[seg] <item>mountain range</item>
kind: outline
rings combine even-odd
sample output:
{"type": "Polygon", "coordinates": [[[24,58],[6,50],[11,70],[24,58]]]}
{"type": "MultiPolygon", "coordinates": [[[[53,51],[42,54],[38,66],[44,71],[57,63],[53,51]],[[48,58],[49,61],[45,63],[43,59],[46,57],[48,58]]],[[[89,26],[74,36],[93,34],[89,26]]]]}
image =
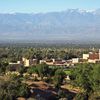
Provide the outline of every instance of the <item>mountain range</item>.
{"type": "Polygon", "coordinates": [[[100,9],[95,10],[91,10],[73,9],[67,9],[69,10],[58,12],[39,13],[0,13],[0,41],[21,41],[59,41],[74,42],[80,43],[82,42],[99,43],[100,41],[100,9]]]}

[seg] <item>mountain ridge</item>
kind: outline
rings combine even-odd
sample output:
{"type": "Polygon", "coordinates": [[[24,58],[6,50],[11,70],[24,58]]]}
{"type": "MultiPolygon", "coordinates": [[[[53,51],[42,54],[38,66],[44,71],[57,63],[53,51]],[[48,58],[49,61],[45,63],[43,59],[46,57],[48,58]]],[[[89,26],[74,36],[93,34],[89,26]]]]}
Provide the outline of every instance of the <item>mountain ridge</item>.
{"type": "Polygon", "coordinates": [[[67,9],[69,10],[58,12],[38,13],[37,14],[33,13],[31,14],[23,13],[1,14],[0,12],[0,40],[31,40],[38,40],[42,41],[43,40],[50,41],[54,40],[61,41],[59,40],[72,41],[76,41],[83,42],[81,41],[94,42],[100,42],[99,38],[100,36],[100,9],[95,10],[91,10],[73,9],[67,9]]]}

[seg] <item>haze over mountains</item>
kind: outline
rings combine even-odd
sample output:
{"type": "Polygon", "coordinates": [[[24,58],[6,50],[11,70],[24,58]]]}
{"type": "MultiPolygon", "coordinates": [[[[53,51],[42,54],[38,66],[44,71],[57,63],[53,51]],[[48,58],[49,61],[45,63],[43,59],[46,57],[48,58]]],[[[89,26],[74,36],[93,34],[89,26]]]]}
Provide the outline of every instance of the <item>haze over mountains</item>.
{"type": "Polygon", "coordinates": [[[71,42],[76,42],[80,43],[82,42],[99,43],[100,41],[100,9],[99,9],[92,11],[83,10],[77,9],[68,9],[68,10],[60,12],[39,13],[38,14],[30,13],[32,14],[19,13],[5,14],[1,13],[0,16],[0,41],[6,41],[10,40],[17,41],[62,41],[71,42]]]}

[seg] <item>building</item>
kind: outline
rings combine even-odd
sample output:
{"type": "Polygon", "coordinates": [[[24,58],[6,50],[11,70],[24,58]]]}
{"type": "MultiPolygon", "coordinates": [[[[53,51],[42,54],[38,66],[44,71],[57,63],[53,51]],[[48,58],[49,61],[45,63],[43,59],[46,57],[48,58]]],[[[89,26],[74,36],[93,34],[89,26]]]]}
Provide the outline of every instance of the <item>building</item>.
{"type": "Polygon", "coordinates": [[[21,61],[17,61],[16,63],[10,62],[9,65],[9,70],[11,71],[15,71],[18,70],[21,66],[22,68],[22,64],[23,65],[21,61]]]}
{"type": "Polygon", "coordinates": [[[83,54],[83,58],[84,60],[88,60],[89,56],[89,54],[83,54]]]}
{"type": "Polygon", "coordinates": [[[45,60],[40,60],[40,65],[42,63],[46,63],[48,65],[53,65],[54,64],[54,60],[52,59],[43,59],[45,60]]]}
{"type": "Polygon", "coordinates": [[[79,58],[72,58],[72,63],[74,64],[79,63],[79,58]]]}
{"type": "Polygon", "coordinates": [[[40,64],[43,63],[47,63],[45,64],[49,65],[62,66],[66,66],[68,64],[67,61],[63,60],[51,59],[48,59],[44,60],[40,60],[40,64]]]}
{"type": "MultiPolygon", "coordinates": [[[[100,61],[100,52],[90,52],[89,55],[88,62],[91,63],[95,63],[100,61]]],[[[99,49],[99,51],[100,51],[100,50],[99,49]]]]}
{"type": "Polygon", "coordinates": [[[23,64],[25,67],[28,67],[32,65],[36,65],[37,63],[37,59],[32,59],[22,58],[23,64]]]}
{"type": "Polygon", "coordinates": [[[88,62],[91,63],[97,63],[95,62],[99,61],[99,53],[91,52],[89,54],[88,62]]]}

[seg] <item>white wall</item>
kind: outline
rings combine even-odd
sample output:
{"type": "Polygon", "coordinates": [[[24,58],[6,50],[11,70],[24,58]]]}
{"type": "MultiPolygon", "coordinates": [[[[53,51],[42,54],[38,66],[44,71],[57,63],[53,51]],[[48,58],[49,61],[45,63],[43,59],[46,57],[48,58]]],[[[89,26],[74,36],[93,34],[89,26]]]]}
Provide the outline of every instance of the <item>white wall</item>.
{"type": "Polygon", "coordinates": [[[83,59],[87,59],[86,60],[89,58],[89,54],[83,54],[83,59]]]}
{"type": "Polygon", "coordinates": [[[79,63],[79,58],[73,58],[72,61],[72,63],[79,63]]]}

